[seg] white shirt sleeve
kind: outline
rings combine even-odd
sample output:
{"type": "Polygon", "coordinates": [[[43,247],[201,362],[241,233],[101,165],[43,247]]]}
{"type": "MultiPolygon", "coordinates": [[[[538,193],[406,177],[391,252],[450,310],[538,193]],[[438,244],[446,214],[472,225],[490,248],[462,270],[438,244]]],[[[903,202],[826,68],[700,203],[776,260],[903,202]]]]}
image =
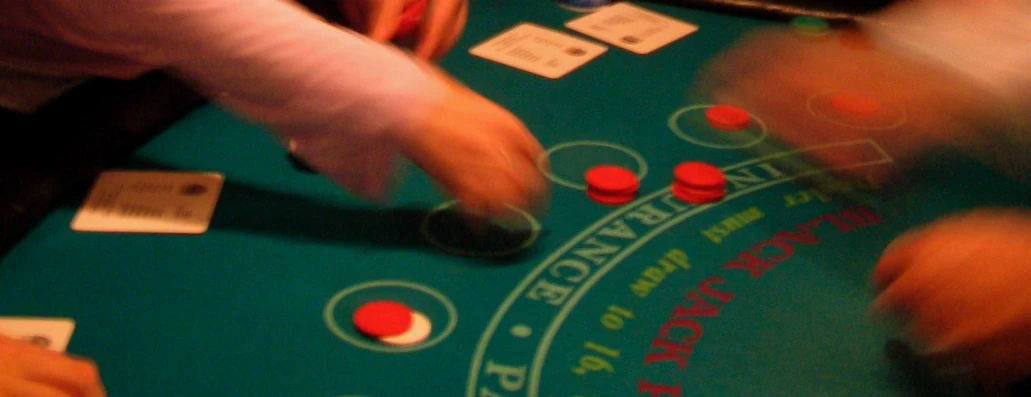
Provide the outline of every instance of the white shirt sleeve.
{"type": "Polygon", "coordinates": [[[285,0],[34,0],[26,2],[39,19],[39,32],[76,47],[121,58],[177,74],[243,117],[269,125],[286,142],[292,142],[298,155],[339,184],[364,198],[378,198],[385,192],[395,155],[391,142],[396,134],[413,133],[413,124],[443,93],[418,63],[399,50],[375,43],[357,34],[329,24],[299,6],[285,0]]]}
{"type": "Polygon", "coordinates": [[[1027,154],[1031,145],[1031,82],[1031,0],[917,0],[902,3],[862,22],[863,27],[872,33],[879,43],[893,49],[926,57],[957,72],[957,78],[963,78],[980,85],[990,97],[981,101],[991,105],[990,114],[981,114],[989,124],[979,137],[978,144],[964,148],[976,158],[1017,180],[1030,182],[1031,157],[1027,154]]]}
{"type": "Polygon", "coordinates": [[[912,53],[921,54],[949,67],[981,85],[1009,104],[1031,111],[1031,0],[920,0],[900,3],[871,18],[863,20],[863,24],[882,44],[912,53]]]}

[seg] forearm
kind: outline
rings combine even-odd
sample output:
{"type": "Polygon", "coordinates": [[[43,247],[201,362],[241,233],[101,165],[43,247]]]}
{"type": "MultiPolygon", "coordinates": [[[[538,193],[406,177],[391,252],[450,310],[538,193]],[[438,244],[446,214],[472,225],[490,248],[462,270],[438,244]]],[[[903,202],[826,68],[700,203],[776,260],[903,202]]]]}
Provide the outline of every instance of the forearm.
{"type": "Polygon", "coordinates": [[[368,198],[382,195],[393,158],[392,136],[409,131],[441,93],[434,80],[402,52],[374,43],[359,35],[331,25],[293,3],[279,0],[111,0],[107,1],[49,0],[34,3],[47,32],[60,41],[91,51],[129,59],[134,62],[170,71],[189,81],[207,95],[248,119],[268,125],[284,139],[297,142],[299,154],[323,173],[350,190],[368,198]]]}
{"type": "Polygon", "coordinates": [[[1028,181],[1031,159],[1026,153],[1031,147],[1031,120],[1027,116],[1031,109],[1031,2],[1023,0],[991,0],[987,1],[930,0],[905,3],[887,10],[874,18],[863,21],[863,27],[875,37],[879,44],[904,56],[914,57],[951,72],[956,86],[966,84],[977,89],[963,93],[969,97],[962,99],[970,106],[950,116],[957,120],[973,120],[975,131],[971,141],[958,145],[968,154],[1016,180],[1028,181]]]}
{"type": "Polygon", "coordinates": [[[1031,2],[1020,0],[1002,0],[970,1],[943,0],[939,1],[914,1],[902,3],[862,22],[863,27],[873,35],[881,45],[909,54],[925,57],[954,70],[960,76],[977,83],[1008,105],[1018,107],[1023,110],[1031,110],[1031,2]]]}
{"type": "Polygon", "coordinates": [[[194,82],[245,115],[279,127],[340,128],[344,126],[359,132],[375,132],[401,122],[403,112],[391,111],[401,102],[411,108],[432,99],[428,77],[404,55],[322,22],[313,15],[290,3],[274,0],[116,0],[105,1],[51,0],[39,3],[40,13],[61,40],[93,51],[120,56],[158,68],[168,69],[194,82]]]}

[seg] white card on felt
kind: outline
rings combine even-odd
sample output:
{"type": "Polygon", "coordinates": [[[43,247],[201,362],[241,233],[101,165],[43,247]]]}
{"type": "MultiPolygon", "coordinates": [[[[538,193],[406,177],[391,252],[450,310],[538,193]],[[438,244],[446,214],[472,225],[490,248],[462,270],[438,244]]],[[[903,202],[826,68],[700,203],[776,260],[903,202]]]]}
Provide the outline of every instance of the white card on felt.
{"type": "Polygon", "coordinates": [[[685,36],[698,30],[698,26],[686,23],[670,17],[624,2],[618,2],[587,15],[567,22],[566,27],[602,41],[638,54],[648,54],[685,36]]]}
{"type": "Polygon", "coordinates": [[[53,351],[64,352],[67,348],[75,327],[75,320],[63,318],[5,317],[0,317],[0,334],[15,339],[35,344],[53,351]]]}
{"type": "Polygon", "coordinates": [[[470,49],[470,54],[548,78],[557,79],[580,67],[605,52],[607,47],[571,36],[566,34],[529,23],[522,23],[470,49]]]}
{"type": "Polygon", "coordinates": [[[179,234],[202,234],[208,229],[224,180],[223,175],[215,173],[199,173],[144,171],[109,171],[101,174],[96,181],[86,201],[80,208],[71,224],[73,230],[84,232],[158,233],[179,234]]]}

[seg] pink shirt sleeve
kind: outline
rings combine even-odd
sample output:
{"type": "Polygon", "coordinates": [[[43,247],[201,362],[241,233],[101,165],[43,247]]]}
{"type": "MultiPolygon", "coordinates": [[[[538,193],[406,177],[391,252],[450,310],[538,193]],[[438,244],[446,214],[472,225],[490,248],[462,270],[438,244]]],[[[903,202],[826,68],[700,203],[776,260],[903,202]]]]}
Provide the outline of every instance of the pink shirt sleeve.
{"type": "Polygon", "coordinates": [[[977,82],[1010,104],[1025,111],[1031,108],[1031,2],[1024,0],[950,0],[946,1],[921,1],[903,2],[861,22],[885,46],[929,57],[977,82]]]}
{"type": "Polygon", "coordinates": [[[164,69],[182,77],[226,107],[248,119],[268,125],[307,162],[345,188],[365,198],[378,198],[385,193],[396,155],[391,144],[397,134],[413,133],[413,123],[442,95],[433,79],[414,60],[399,50],[375,43],[357,34],[329,24],[295,4],[282,0],[0,0],[0,4],[16,2],[29,9],[27,26],[38,33],[79,49],[125,59],[148,67],[164,69]]]}
{"type": "Polygon", "coordinates": [[[1028,154],[1031,147],[1031,124],[1026,116],[1031,110],[1031,0],[929,0],[903,2],[863,21],[863,25],[887,48],[920,55],[951,69],[960,77],[979,85],[992,98],[974,98],[991,105],[991,114],[981,116],[990,119],[992,124],[979,137],[980,143],[967,148],[973,156],[1018,181],[1028,181],[1028,171],[1031,167],[1031,158],[1028,154]]]}

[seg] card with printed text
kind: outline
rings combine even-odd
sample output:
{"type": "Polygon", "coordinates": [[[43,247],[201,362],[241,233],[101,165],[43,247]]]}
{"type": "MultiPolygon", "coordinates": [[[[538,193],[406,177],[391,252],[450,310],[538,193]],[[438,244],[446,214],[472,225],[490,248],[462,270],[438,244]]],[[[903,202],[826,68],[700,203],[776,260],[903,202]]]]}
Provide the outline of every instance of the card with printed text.
{"type": "Polygon", "coordinates": [[[75,327],[75,323],[72,319],[62,318],[5,317],[0,317],[0,334],[10,338],[35,344],[53,351],[64,352],[67,348],[75,327]]]}
{"type": "Polygon", "coordinates": [[[548,78],[557,79],[582,66],[605,52],[607,47],[529,23],[523,23],[488,40],[472,48],[470,54],[548,78]]]}
{"type": "Polygon", "coordinates": [[[605,42],[638,54],[648,54],[698,30],[698,26],[686,23],[670,17],[624,2],[619,2],[585,16],[567,22],[565,27],[605,42]]]}
{"type": "Polygon", "coordinates": [[[96,181],[86,201],[80,208],[71,224],[73,230],[83,232],[147,233],[190,234],[203,234],[208,228],[225,178],[220,174],[212,173],[161,172],[157,171],[109,171],[101,174],[96,181]]]}

